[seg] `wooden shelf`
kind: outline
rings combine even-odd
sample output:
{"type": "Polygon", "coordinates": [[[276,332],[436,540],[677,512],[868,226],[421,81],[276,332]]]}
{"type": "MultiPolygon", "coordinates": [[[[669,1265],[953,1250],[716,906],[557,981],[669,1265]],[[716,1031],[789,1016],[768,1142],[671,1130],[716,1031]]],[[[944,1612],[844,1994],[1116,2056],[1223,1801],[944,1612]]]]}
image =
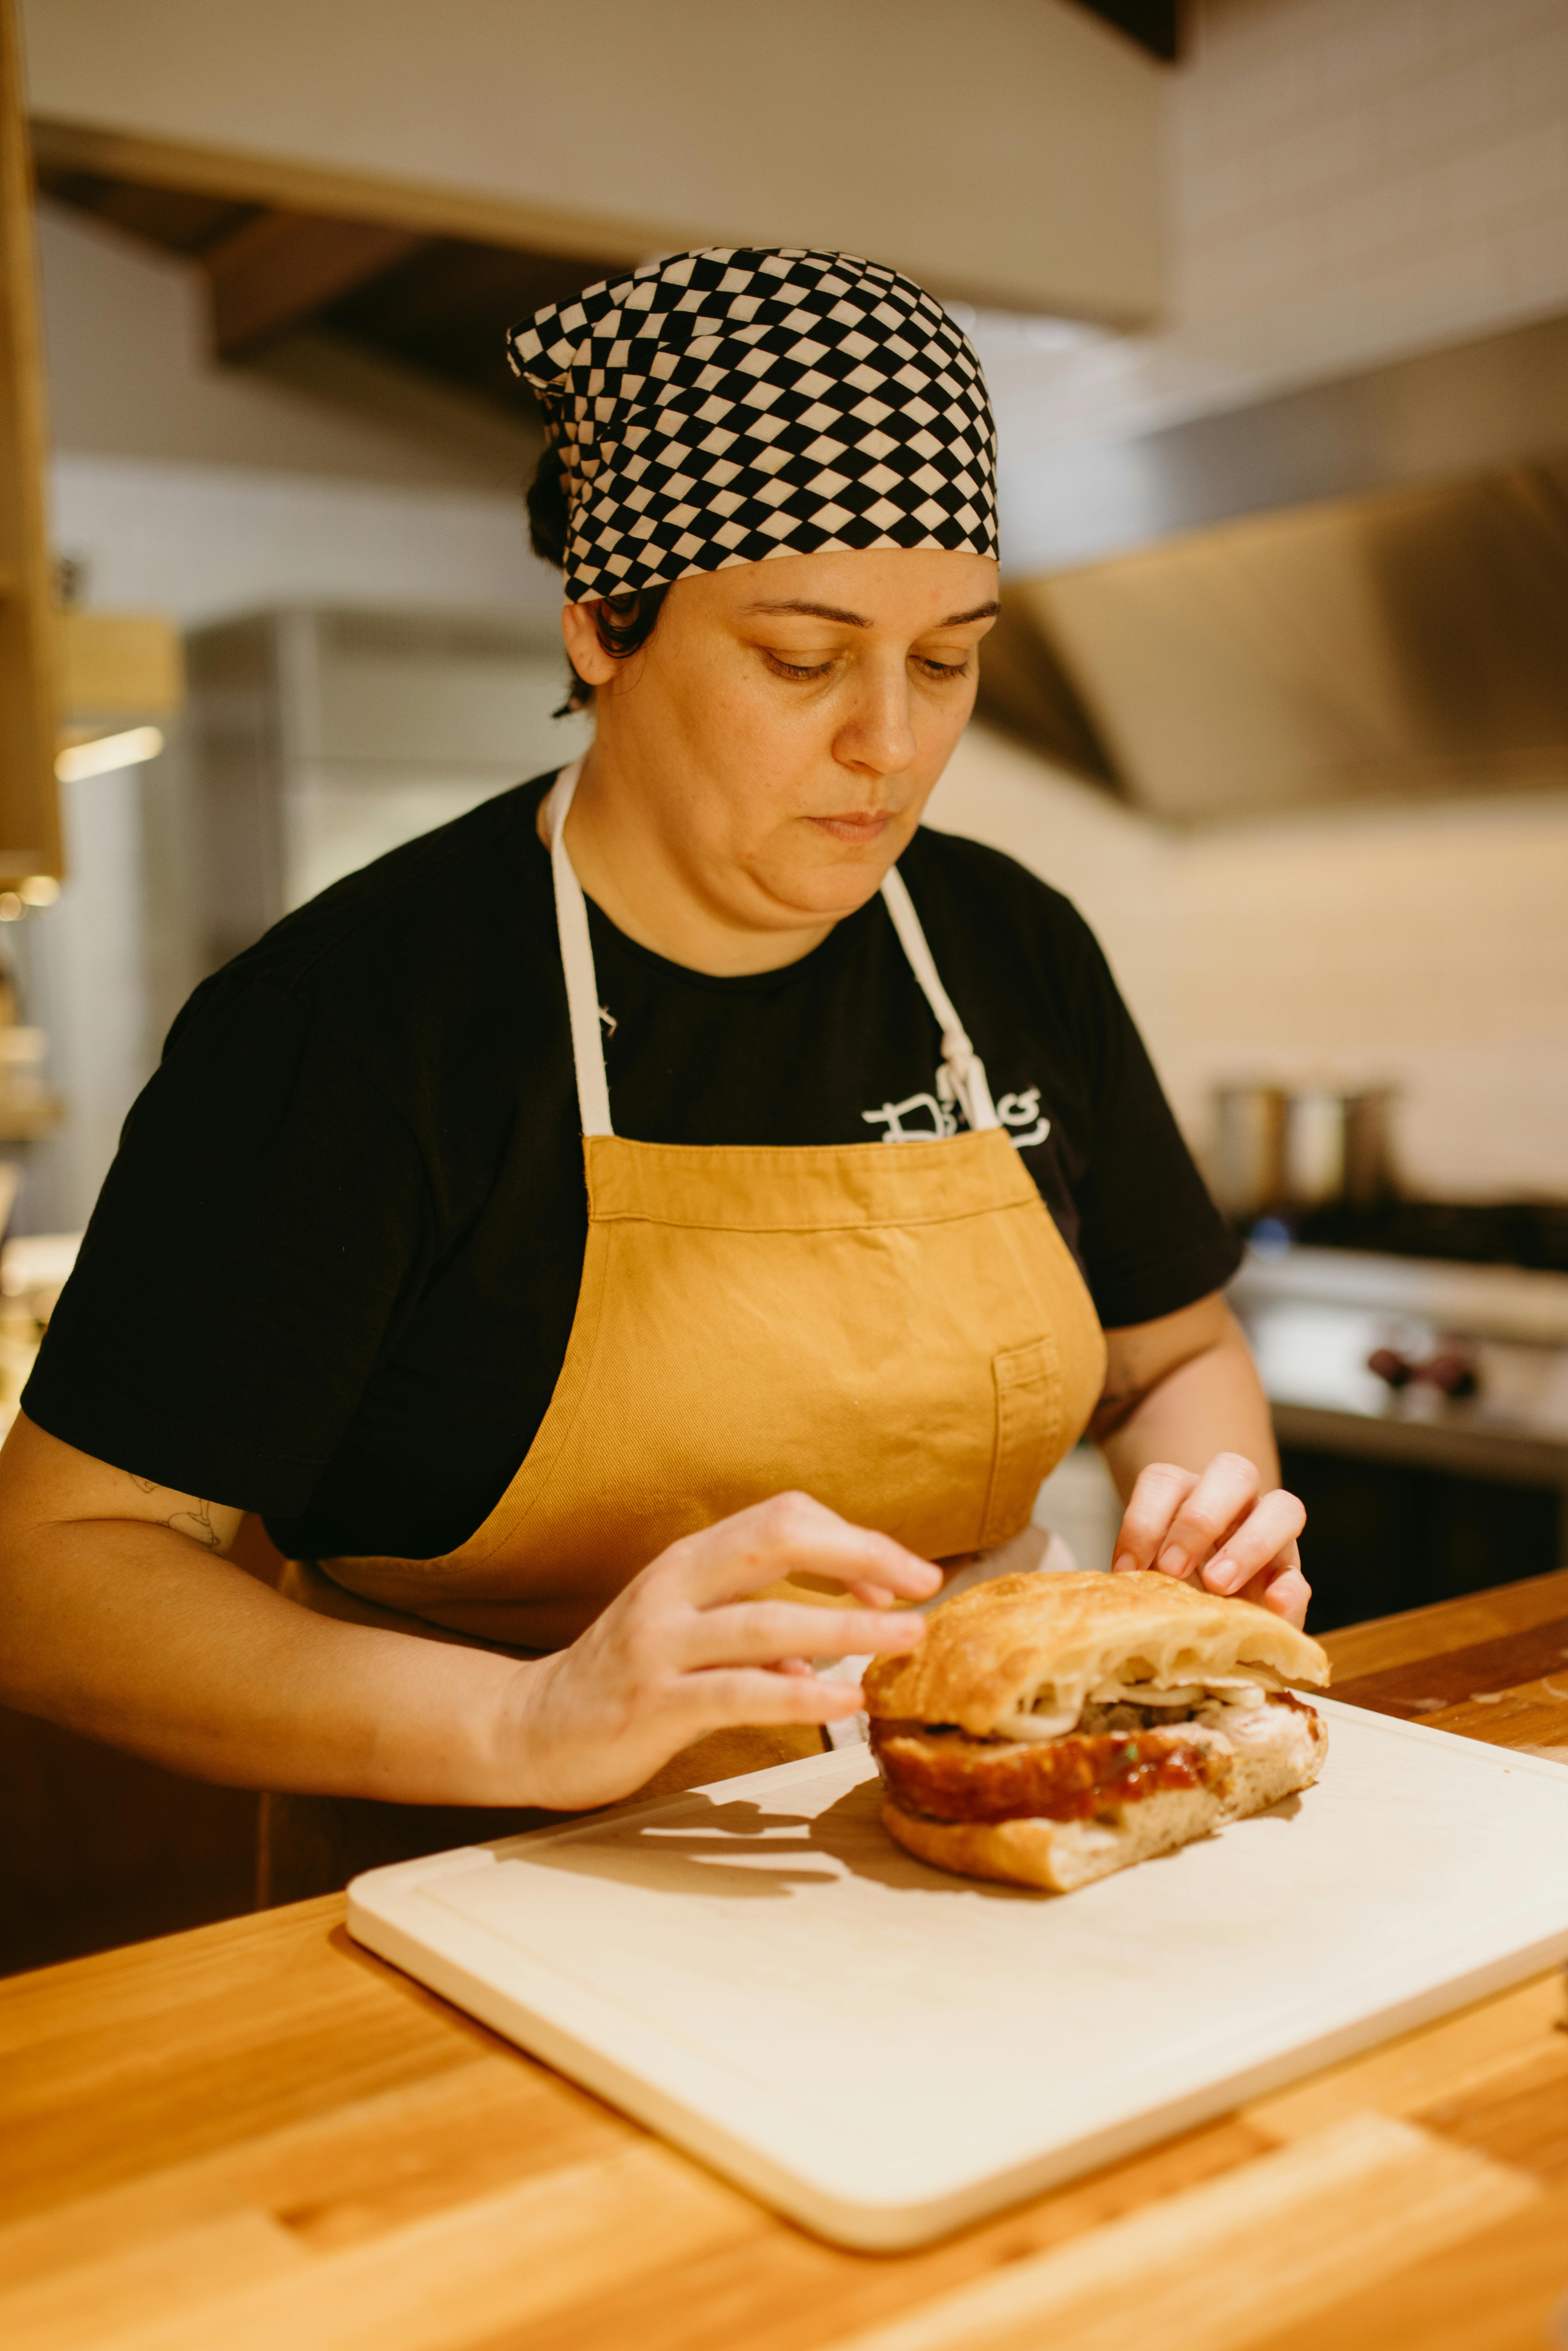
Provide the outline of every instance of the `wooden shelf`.
{"type": "Polygon", "coordinates": [[[54,769],[57,726],[53,601],[45,511],[46,434],[30,167],[15,0],[0,0],[0,839],[32,844],[25,870],[0,850],[0,887],[28,873],[59,875],[62,870],[57,797],[54,769]]]}

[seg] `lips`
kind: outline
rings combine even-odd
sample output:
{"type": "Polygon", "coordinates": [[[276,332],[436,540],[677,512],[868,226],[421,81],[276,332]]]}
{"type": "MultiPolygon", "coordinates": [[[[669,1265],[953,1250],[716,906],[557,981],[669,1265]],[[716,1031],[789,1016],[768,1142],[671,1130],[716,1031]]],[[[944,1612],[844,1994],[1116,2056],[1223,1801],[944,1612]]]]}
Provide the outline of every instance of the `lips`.
{"type": "Polygon", "coordinates": [[[849,843],[862,844],[877,841],[893,820],[892,811],[879,812],[853,812],[842,815],[814,817],[809,820],[833,837],[849,843]]]}

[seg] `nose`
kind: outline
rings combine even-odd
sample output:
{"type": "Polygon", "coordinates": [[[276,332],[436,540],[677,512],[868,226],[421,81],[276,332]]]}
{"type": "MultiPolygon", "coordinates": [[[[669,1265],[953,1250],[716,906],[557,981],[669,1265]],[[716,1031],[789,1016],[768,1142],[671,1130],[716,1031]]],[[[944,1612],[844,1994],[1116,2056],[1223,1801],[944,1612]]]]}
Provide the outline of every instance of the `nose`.
{"type": "Polygon", "coordinates": [[[894,662],[867,662],[860,668],[852,706],[834,737],[834,755],[839,763],[864,777],[879,779],[905,772],[914,763],[917,747],[912,713],[910,685],[903,659],[894,662]]]}

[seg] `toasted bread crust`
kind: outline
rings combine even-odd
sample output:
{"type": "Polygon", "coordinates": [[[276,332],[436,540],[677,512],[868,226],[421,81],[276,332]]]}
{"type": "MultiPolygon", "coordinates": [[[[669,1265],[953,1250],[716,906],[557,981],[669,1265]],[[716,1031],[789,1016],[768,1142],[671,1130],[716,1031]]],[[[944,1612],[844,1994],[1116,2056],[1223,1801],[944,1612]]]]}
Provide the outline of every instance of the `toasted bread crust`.
{"type": "Polygon", "coordinates": [[[1178,1684],[1254,1666],[1268,1667],[1282,1678],[1323,1687],[1329,1679],[1328,1659],[1319,1645],[1270,1612],[1246,1601],[1224,1598],[1151,1571],[1119,1573],[1073,1573],[1012,1574],[976,1586],[932,1610],[924,1643],[908,1656],[878,1659],[863,1682],[872,1716],[955,1725],[976,1736],[986,1737],[1046,1684],[1081,1698],[1101,1681],[1118,1677],[1178,1684]]]}
{"type": "Polygon", "coordinates": [[[936,1823],[884,1802],[882,1817],[890,1835],[918,1859],[956,1875],[1009,1883],[1048,1893],[1063,1893],[1208,1834],[1223,1817],[1218,1799],[1206,1790],[1170,1792],[1151,1799],[1121,1823],[1025,1819],[998,1823],[936,1823]]]}

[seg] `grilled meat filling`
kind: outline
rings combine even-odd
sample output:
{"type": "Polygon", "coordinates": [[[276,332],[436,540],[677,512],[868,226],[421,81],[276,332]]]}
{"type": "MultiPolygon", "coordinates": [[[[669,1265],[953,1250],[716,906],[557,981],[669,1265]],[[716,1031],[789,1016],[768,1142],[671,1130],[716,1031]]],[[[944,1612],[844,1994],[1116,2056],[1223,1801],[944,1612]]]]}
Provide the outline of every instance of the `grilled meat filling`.
{"type": "MultiPolygon", "coordinates": [[[[1205,1726],[1168,1720],[1160,1728],[1136,1727],[1136,1717],[1148,1720],[1147,1709],[1116,1708],[1134,1719],[1125,1728],[1071,1732],[1043,1742],[975,1739],[956,1729],[873,1719],[871,1740],[891,1799],[905,1810],[944,1822],[995,1822],[1025,1816],[1072,1822],[1110,1814],[1164,1791],[1204,1788],[1224,1796],[1232,1777],[1228,1744],[1205,1726]]],[[[1266,1702],[1311,1712],[1290,1693],[1277,1693],[1266,1702]]]]}

